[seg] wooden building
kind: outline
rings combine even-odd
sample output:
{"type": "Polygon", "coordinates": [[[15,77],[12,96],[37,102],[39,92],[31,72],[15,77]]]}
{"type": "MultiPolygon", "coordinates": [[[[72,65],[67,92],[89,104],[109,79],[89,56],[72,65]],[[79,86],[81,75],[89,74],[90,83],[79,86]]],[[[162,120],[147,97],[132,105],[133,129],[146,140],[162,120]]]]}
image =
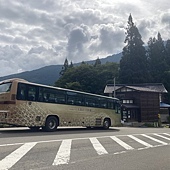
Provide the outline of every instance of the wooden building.
{"type": "Polygon", "coordinates": [[[158,115],[160,112],[160,104],[163,100],[163,94],[168,92],[167,91],[163,84],[157,83],[159,84],[135,84],[131,85],[119,84],[115,85],[109,84],[105,87],[104,93],[109,96],[113,96],[115,93],[116,95],[115,97],[119,98],[121,102],[121,113],[122,119],[126,122],[157,122],[158,120],[158,115]]]}

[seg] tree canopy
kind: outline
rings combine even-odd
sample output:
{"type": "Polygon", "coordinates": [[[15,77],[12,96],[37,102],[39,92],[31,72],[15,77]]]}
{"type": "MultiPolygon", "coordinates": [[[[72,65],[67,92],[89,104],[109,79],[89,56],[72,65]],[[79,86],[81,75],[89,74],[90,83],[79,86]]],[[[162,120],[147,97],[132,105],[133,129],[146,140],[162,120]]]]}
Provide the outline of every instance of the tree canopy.
{"type": "Polygon", "coordinates": [[[114,63],[108,63],[101,65],[100,64],[96,67],[92,66],[94,65],[90,65],[83,63],[79,66],[76,66],[68,69],[62,77],[61,76],[57,82],[56,80],[55,86],[77,90],[99,94],[103,94],[104,89],[107,83],[113,83],[113,77],[117,77],[118,75],[118,64],[114,63]]]}
{"type": "Polygon", "coordinates": [[[148,76],[148,67],[146,53],[145,47],[142,45],[144,44],[142,40],[142,38],[139,32],[137,27],[134,25],[133,20],[131,14],[128,19],[128,24],[126,30],[126,35],[125,42],[126,44],[124,48],[123,47],[122,57],[120,61],[120,66],[119,79],[121,83],[143,83],[147,82],[148,76]]]}
{"type": "Polygon", "coordinates": [[[148,42],[148,54],[149,70],[151,77],[150,81],[153,82],[157,83],[160,82],[164,82],[162,81],[164,78],[164,74],[167,70],[168,69],[167,60],[167,53],[160,33],[158,33],[157,38],[157,40],[154,36],[154,38],[150,38],[148,42]]]}

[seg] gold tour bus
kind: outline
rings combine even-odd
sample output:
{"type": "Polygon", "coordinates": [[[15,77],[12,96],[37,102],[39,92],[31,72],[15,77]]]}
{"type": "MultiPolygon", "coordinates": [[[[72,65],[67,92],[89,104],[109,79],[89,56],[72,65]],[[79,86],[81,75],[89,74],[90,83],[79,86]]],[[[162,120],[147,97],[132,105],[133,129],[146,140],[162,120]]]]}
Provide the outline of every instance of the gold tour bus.
{"type": "Polygon", "coordinates": [[[110,126],[116,126],[120,125],[121,120],[120,111],[120,107],[119,100],[116,98],[93,94],[72,90],[44,85],[29,82],[25,80],[17,78],[5,80],[0,82],[0,124],[4,124],[11,125],[28,127],[32,130],[37,130],[41,128],[47,131],[55,131],[58,126],[73,126],[96,127],[101,127],[108,130],[110,126]]]}

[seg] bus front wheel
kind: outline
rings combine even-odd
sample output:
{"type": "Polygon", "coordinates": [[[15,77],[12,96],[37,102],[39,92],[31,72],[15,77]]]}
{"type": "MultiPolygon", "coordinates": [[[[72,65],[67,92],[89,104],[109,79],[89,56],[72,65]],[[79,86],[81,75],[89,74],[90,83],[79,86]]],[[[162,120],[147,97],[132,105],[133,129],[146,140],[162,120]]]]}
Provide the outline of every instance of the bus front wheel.
{"type": "Polygon", "coordinates": [[[109,129],[109,128],[111,124],[110,119],[104,119],[103,124],[103,129],[109,129]]]}
{"type": "Polygon", "coordinates": [[[52,131],[56,131],[58,126],[58,120],[55,116],[51,116],[47,118],[44,129],[47,131],[52,132],[52,131]]]}

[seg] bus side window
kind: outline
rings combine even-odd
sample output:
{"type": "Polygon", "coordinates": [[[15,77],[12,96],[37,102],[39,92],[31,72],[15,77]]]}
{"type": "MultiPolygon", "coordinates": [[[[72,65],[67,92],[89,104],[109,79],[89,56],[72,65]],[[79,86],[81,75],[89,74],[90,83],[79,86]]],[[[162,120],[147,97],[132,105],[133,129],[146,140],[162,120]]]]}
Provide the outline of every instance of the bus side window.
{"type": "Polygon", "coordinates": [[[28,100],[31,101],[35,101],[36,93],[36,88],[33,86],[28,86],[28,100]]]}
{"type": "Polygon", "coordinates": [[[20,95],[20,99],[23,100],[25,99],[25,94],[24,89],[21,89],[20,95]]]}
{"type": "Polygon", "coordinates": [[[75,104],[78,105],[83,106],[84,104],[82,98],[78,97],[75,99],[75,104]]]}
{"type": "Polygon", "coordinates": [[[17,95],[17,99],[20,100],[26,100],[26,85],[21,83],[18,84],[17,95]]]}
{"type": "Polygon", "coordinates": [[[114,107],[116,111],[116,113],[120,114],[121,112],[121,107],[120,103],[115,103],[114,107]]]}
{"type": "Polygon", "coordinates": [[[56,93],[56,102],[60,104],[65,104],[66,102],[66,95],[64,91],[59,91],[59,89],[56,93]]]}
{"type": "Polygon", "coordinates": [[[55,93],[50,93],[50,95],[48,99],[48,102],[53,103],[55,103],[56,102],[55,93]]]}
{"type": "Polygon", "coordinates": [[[103,108],[107,108],[107,104],[106,100],[101,100],[100,103],[100,107],[103,108]]]}
{"type": "Polygon", "coordinates": [[[38,91],[39,96],[38,94],[38,100],[39,102],[43,102],[44,100],[44,95],[43,97],[44,93],[44,88],[40,87],[39,88],[39,93],[38,91]]]}
{"type": "Polygon", "coordinates": [[[50,94],[46,92],[45,92],[43,96],[43,101],[45,102],[49,102],[49,100],[50,94]]]}
{"type": "Polygon", "coordinates": [[[95,107],[95,98],[91,97],[85,97],[85,105],[91,107],[95,107]]]}
{"type": "Polygon", "coordinates": [[[113,104],[114,101],[108,101],[108,107],[109,109],[113,109],[114,107],[113,106],[114,102],[113,104]]]}

